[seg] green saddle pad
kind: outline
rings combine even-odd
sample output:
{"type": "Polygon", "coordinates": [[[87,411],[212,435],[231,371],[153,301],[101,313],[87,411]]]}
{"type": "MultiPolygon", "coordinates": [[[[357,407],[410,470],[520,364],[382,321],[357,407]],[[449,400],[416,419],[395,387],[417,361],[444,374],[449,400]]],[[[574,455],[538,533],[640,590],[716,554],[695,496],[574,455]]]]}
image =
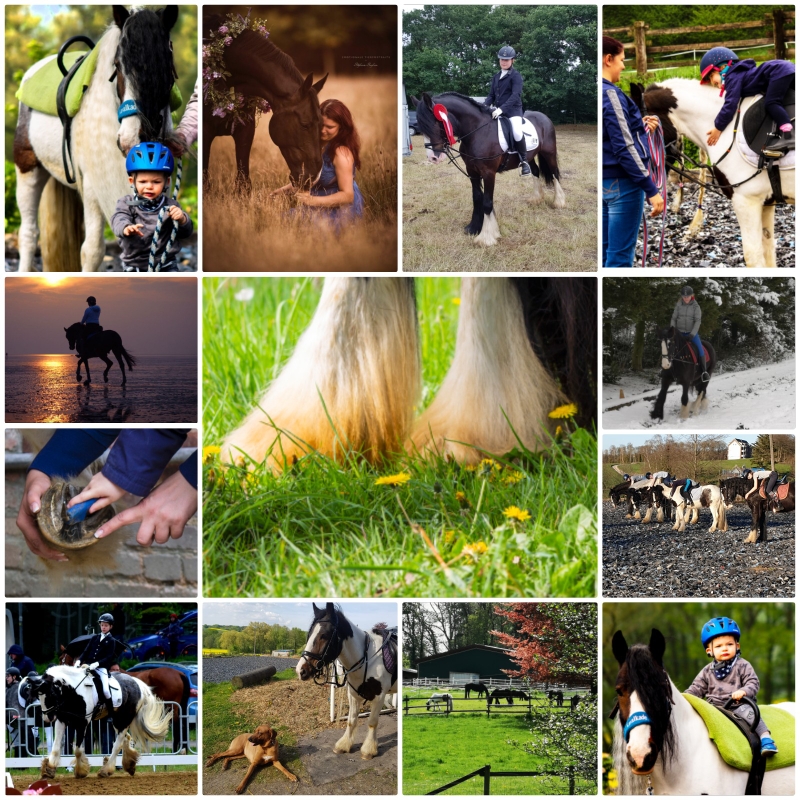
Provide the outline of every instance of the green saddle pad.
{"type": "MultiPolygon", "coordinates": [[[[745,737],[734,723],[730,720],[717,708],[706,701],[693,695],[685,694],[683,696],[702,718],[708,728],[709,736],[715,743],[723,759],[728,765],[740,770],[750,772],[752,756],[750,747],[745,737]]],[[[761,715],[779,749],[779,753],[766,758],[766,771],[792,766],[795,762],[795,717],[786,711],[775,706],[759,706],[761,715]]]]}
{"type": "MultiPolygon", "coordinates": [[[[54,57],[25,81],[16,94],[17,99],[30,108],[57,117],[56,93],[63,76],[54,57]]],[[[69,84],[66,95],[66,108],[69,116],[73,117],[77,114],[84,94],[91,82],[97,64],[99,44],[89,52],[69,84]]],[[[174,82],[170,97],[170,108],[174,111],[182,106],[182,97],[178,85],[174,82]]],[[[67,69],[71,68],[74,64],[86,51],[72,51],[65,53],[63,60],[67,69]]]]}

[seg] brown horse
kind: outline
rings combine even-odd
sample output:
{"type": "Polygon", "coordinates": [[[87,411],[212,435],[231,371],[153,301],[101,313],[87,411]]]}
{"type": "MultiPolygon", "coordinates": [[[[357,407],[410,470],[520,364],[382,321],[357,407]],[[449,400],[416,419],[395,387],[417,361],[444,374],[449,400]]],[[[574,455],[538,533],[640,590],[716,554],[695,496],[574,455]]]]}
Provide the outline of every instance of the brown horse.
{"type": "MultiPolygon", "coordinates": [[[[164,702],[171,702],[177,704],[173,709],[173,753],[188,745],[188,734],[187,725],[181,725],[181,714],[186,715],[191,689],[191,685],[187,676],[179,670],[167,666],[132,672],[122,672],[140,680],[152,689],[155,696],[164,702]]],[[[63,665],[72,666],[76,656],[71,655],[67,647],[62,644],[59,650],[58,662],[63,665]]]]}

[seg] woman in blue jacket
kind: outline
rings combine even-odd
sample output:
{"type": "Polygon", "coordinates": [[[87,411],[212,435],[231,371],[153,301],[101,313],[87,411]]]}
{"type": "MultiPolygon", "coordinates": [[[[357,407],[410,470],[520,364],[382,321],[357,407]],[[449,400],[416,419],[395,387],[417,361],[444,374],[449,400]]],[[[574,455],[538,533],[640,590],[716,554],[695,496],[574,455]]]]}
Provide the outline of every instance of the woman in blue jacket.
{"type": "Polygon", "coordinates": [[[664,202],[649,174],[650,153],[646,141],[645,124],[651,132],[659,125],[657,117],[642,117],[635,103],[616,86],[624,68],[624,51],[622,43],[604,35],[603,40],[603,236],[603,267],[632,267],[637,237],[646,196],[652,206],[651,217],[663,212],[664,202]]]}

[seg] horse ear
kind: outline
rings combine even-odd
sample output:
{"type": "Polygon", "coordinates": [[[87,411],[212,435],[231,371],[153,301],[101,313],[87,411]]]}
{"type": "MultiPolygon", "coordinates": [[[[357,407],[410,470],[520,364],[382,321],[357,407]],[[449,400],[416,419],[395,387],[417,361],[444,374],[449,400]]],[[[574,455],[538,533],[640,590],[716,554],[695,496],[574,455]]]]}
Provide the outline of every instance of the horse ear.
{"type": "Polygon", "coordinates": [[[415,110],[418,106],[420,101],[414,96],[410,94],[410,99],[415,110]]]}
{"type": "Polygon", "coordinates": [[[331,616],[335,616],[335,610],[334,603],[330,602],[329,601],[326,605],[326,614],[330,615],[331,616]]]}
{"type": "Polygon", "coordinates": [[[66,329],[68,328],[64,327],[65,332],[68,330],[66,329]]]}
{"type": "Polygon", "coordinates": [[[113,17],[115,22],[120,29],[122,29],[130,14],[124,6],[118,6],[114,5],[116,6],[112,6],[113,12],[113,17]]]}
{"type": "Polygon", "coordinates": [[[663,657],[666,647],[666,642],[662,633],[656,629],[652,629],[649,647],[654,659],[659,665],[663,667],[663,657]]]}
{"type": "Polygon", "coordinates": [[[432,110],[434,105],[431,97],[427,92],[423,92],[422,96],[422,100],[428,108],[432,110]]]}
{"type": "Polygon", "coordinates": [[[313,80],[313,72],[307,75],[301,88],[301,94],[306,95],[310,90],[312,86],[313,80]]]}
{"type": "Polygon", "coordinates": [[[324,77],[312,85],[312,87],[317,94],[319,95],[328,77],[328,73],[324,77]]]}
{"type": "Polygon", "coordinates": [[[170,32],[178,18],[179,9],[177,5],[169,5],[164,8],[161,17],[162,24],[166,32],[170,32]]]}
{"type": "Polygon", "coordinates": [[[612,651],[619,664],[621,665],[625,662],[629,648],[625,639],[621,631],[617,631],[612,638],[612,651]]]}

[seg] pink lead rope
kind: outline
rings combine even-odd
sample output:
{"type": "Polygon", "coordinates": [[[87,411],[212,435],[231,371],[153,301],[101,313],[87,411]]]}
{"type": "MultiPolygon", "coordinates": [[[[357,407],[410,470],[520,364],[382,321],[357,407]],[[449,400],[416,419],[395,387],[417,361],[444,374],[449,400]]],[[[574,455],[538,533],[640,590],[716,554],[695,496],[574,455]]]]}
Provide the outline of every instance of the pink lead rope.
{"type": "MultiPolygon", "coordinates": [[[[657,188],[658,193],[662,195],[664,202],[657,266],[662,267],[663,257],[664,240],[666,229],[667,205],[667,179],[666,158],[662,127],[659,120],[658,127],[651,133],[648,128],[647,141],[651,156],[649,168],[649,174],[657,188]]],[[[647,208],[645,203],[643,214],[643,226],[644,232],[642,262],[642,268],[647,266],[648,243],[647,208]]]]}

